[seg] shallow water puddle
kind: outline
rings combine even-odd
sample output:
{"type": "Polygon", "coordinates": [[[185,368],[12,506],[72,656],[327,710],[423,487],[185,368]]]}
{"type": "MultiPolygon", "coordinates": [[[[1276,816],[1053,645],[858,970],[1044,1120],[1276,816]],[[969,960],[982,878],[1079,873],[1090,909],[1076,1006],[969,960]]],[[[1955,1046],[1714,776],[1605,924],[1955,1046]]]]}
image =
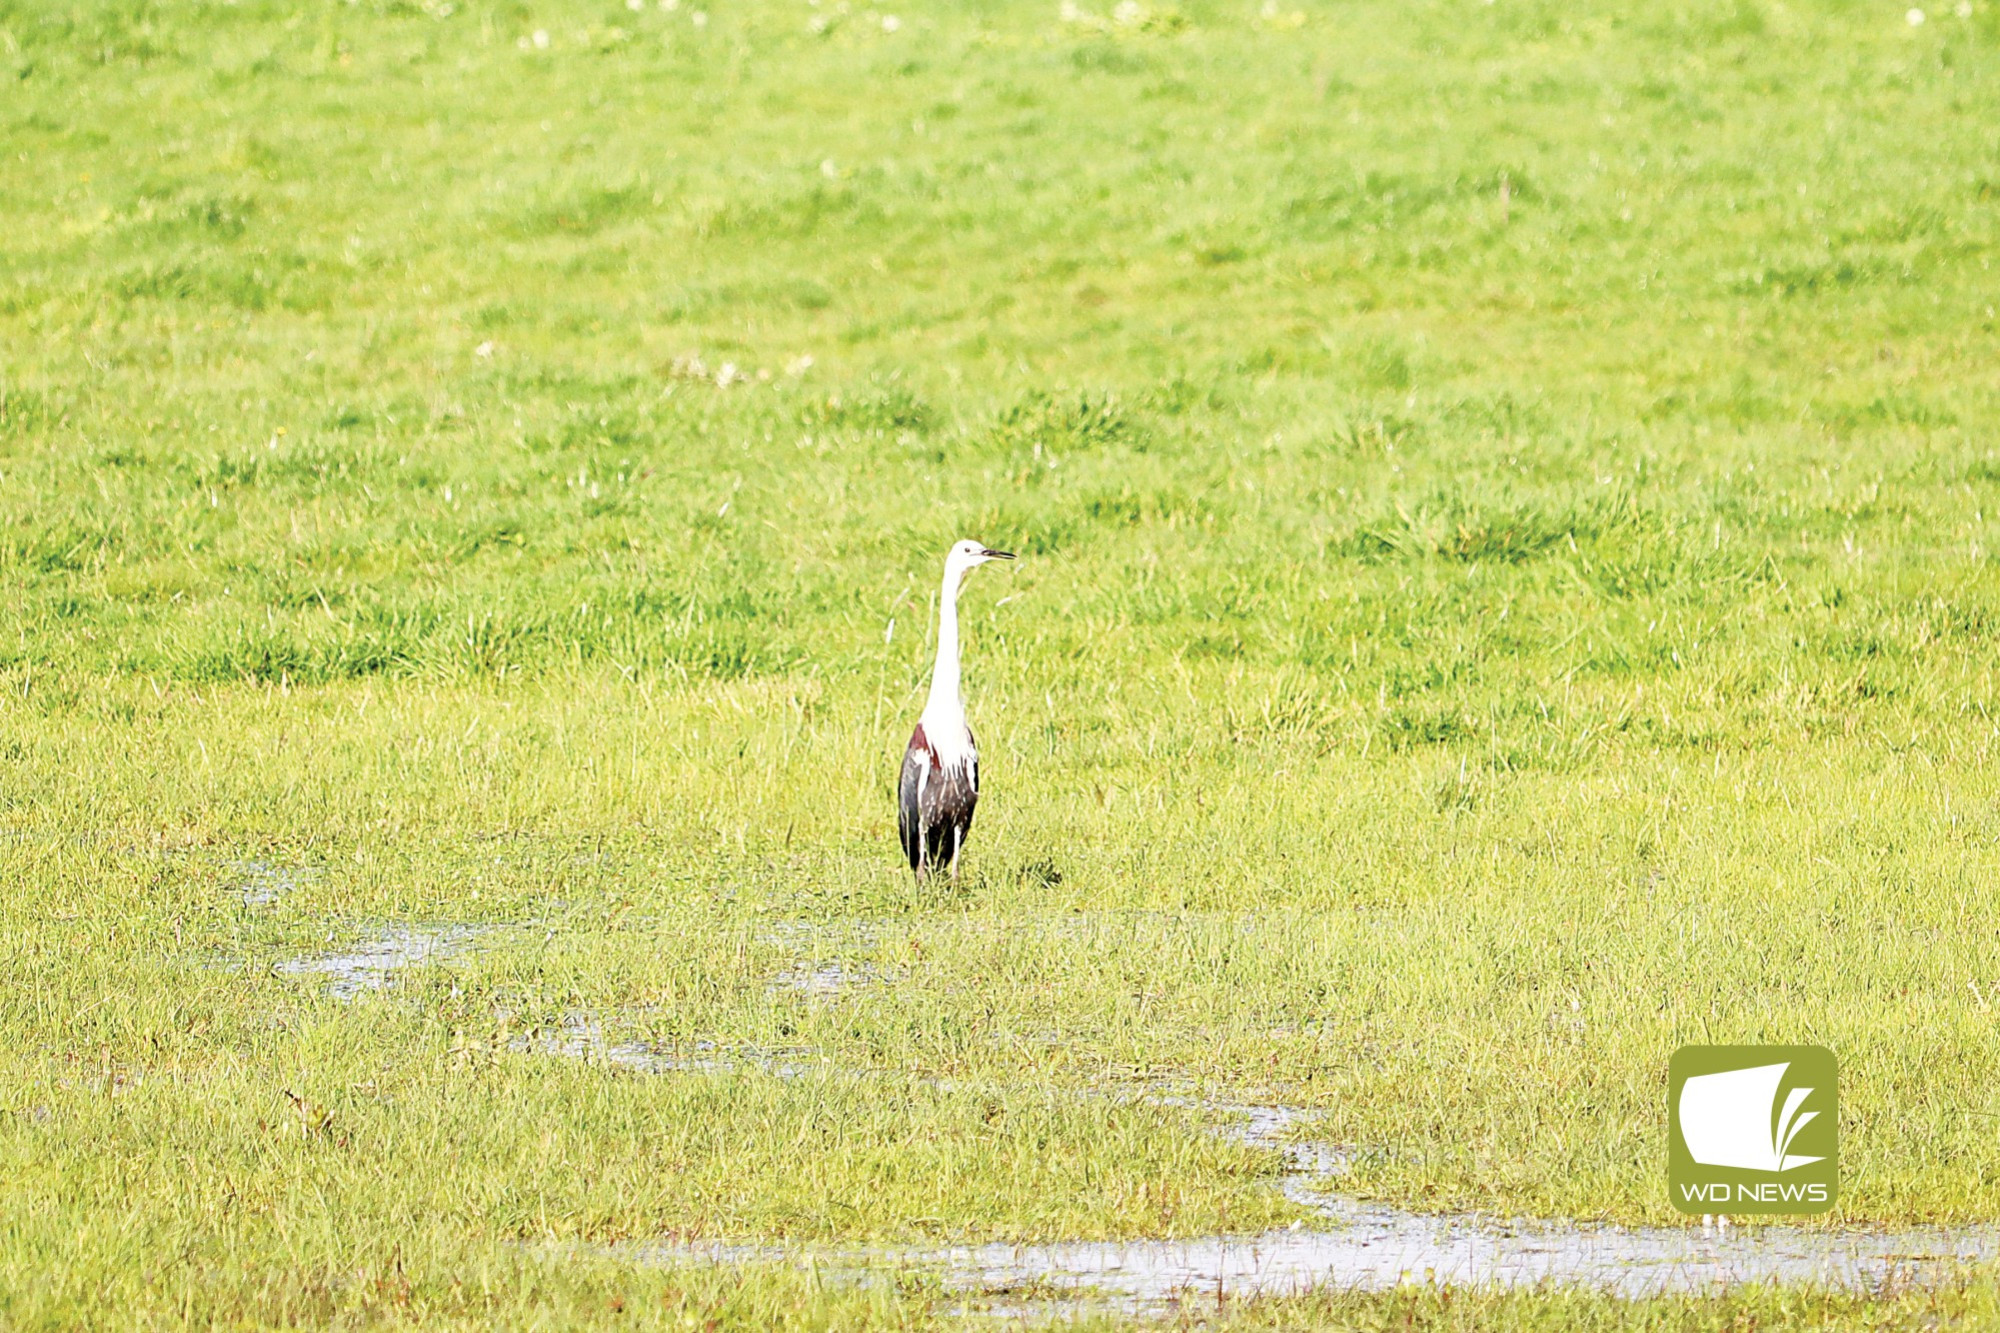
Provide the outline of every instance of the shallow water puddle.
{"type": "Polygon", "coordinates": [[[775,977],[769,989],[773,995],[790,992],[816,999],[830,998],[871,986],[882,985],[894,980],[894,975],[869,963],[845,963],[838,961],[823,961],[816,964],[800,963],[775,977]]]}
{"type": "Polygon", "coordinates": [[[323,875],[323,868],[274,866],[264,862],[235,862],[230,868],[242,878],[235,891],[243,905],[254,908],[273,905],[283,897],[313,882],[323,875]]]}
{"type": "Polygon", "coordinates": [[[1314,1117],[1312,1109],[1278,1104],[1259,1104],[1231,1102],[1155,1087],[1144,1090],[1138,1098],[1148,1104],[1196,1110],[1220,1122],[1209,1125],[1209,1132],[1235,1143],[1284,1152],[1289,1172],[1286,1182],[1315,1180],[1347,1173],[1353,1153],[1349,1149],[1326,1143],[1294,1139],[1291,1131],[1314,1117]]]}
{"type": "Polygon", "coordinates": [[[758,935],[759,942],[802,955],[772,979],[768,991],[774,998],[794,993],[815,1000],[831,999],[900,980],[901,970],[868,960],[881,948],[885,931],[880,923],[862,920],[833,924],[804,921],[778,921],[767,923],[758,935]]]}
{"type": "MultiPolygon", "coordinates": [[[[1755,1228],[1627,1228],[1604,1225],[1429,1215],[1322,1194],[1326,1171],[1298,1170],[1283,1180],[1287,1198],[1322,1215],[1326,1223],[1246,1236],[953,1247],[812,1247],[690,1242],[627,1245],[602,1251],[634,1262],[658,1264],[777,1262],[809,1266],[825,1276],[860,1284],[906,1273],[933,1275],[952,1293],[973,1297],[1029,1292],[1103,1305],[1126,1314],[1154,1313],[1188,1301],[1295,1295],[1320,1287],[1379,1290],[1409,1284],[1514,1288],[1548,1285],[1585,1287],[1627,1297],[1708,1292],[1743,1283],[1817,1284],[1863,1290],[1942,1280],[1963,1265],[2000,1258],[2000,1229],[1989,1227],[1834,1233],[1779,1226],[1755,1228]]],[[[1323,1146],[1292,1145],[1295,1163],[1341,1167],[1346,1154],[1323,1146]]],[[[1273,1121],[1296,1117],[1289,1108],[1269,1107],[1273,1121]]]]}
{"type": "MultiPolygon", "coordinates": [[[[1325,1220],[1259,1235],[951,1247],[854,1247],[703,1242],[629,1243],[594,1252],[648,1265],[785,1263],[809,1266],[826,1278],[865,1283],[908,1273],[934,1276],[949,1291],[983,1303],[1028,1292],[1134,1314],[1155,1312],[1188,1300],[1296,1294],[1318,1287],[1381,1289],[1409,1283],[1488,1287],[1577,1286],[1633,1297],[1675,1292],[1708,1292],[1741,1283],[1814,1283],[1860,1290],[1940,1280],[1964,1264],[2000,1259],[2000,1227],[1914,1228],[1842,1233],[1789,1227],[1653,1228],[1420,1213],[1326,1193],[1348,1168],[1352,1153],[1338,1146],[1290,1140],[1294,1129],[1314,1114],[1309,1108],[1225,1102],[1154,1088],[1139,1094],[1144,1102],[1196,1110],[1217,1119],[1211,1131],[1238,1144],[1283,1152],[1287,1169],[1280,1186],[1288,1199],[1325,1220]]],[[[545,1034],[533,1049],[651,1072],[715,1073],[759,1068],[794,1077],[809,1066],[756,1055],[665,1056],[639,1043],[607,1044],[596,1022],[579,1016],[556,1039],[545,1034]]]]}
{"type": "Polygon", "coordinates": [[[282,961],[273,968],[282,976],[326,976],[326,992],[337,999],[351,999],[365,991],[384,988],[392,972],[404,968],[440,962],[465,950],[482,932],[478,927],[456,925],[430,927],[390,926],[339,951],[282,961]]]}
{"type": "Polygon", "coordinates": [[[1246,1236],[964,1247],[805,1248],[697,1243],[634,1245],[605,1251],[634,1261],[663,1264],[773,1262],[810,1264],[824,1275],[862,1283],[896,1273],[934,1273],[951,1292],[968,1295],[1034,1291],[1096,1300],[1127,1313],[1156,1312],[1179,1301],[1298,1294],[1318,1287],[1384,1289],[1410,1283],[1485,1287],[1580,1286],[1632,1297],[1674,1292],[1705,1292],[1744,1282],[1814,1283],[1860,1289],[1940,1279],[1961,1265],[2000,1256],[2000,1239],[1990,1230],[1831,1234],[1776,1227],[1753,1230],[1630,1229],[1558,1223],[1503,1223],[1475,1217],[1435,1217],[1346,1200],[1314,1200],[1313,1205],[1335,1225],[1246,1236]]]}
{"type": "Polygon", "coordinates": [[[538,1029],[512,1041],[509,1048],[519,1052],[551,1055],[653,1074],[677,1073],[722,1074],[753,1072],[786,1078],[802,1077],[816,1067],[807,1051],[767,1051],[750,1048],[725,1049],[711,1042],[697,1042],[668,1054],[639,1041],[612,1043],[604,1036],[602,1024],[585,1014],[570,1014],[558,1026],[538,1029]]]}

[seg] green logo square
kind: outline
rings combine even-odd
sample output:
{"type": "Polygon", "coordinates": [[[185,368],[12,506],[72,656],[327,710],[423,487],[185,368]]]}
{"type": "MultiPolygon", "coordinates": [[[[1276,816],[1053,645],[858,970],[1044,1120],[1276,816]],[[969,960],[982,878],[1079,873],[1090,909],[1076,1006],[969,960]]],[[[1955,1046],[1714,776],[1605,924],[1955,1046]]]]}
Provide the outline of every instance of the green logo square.
{"type": "Polygon", "coordinates": [[[1838,1114],[1836,1061],[1831,1051],[1821,1046],[1686,1046],[1675,1052],[1670,1061],[1668,1096],[1669,1141],[1668,1182],[1673,1207],[1688,1214],[1814,1214],[1831,1209],[1838,1196],[1838,1114]]]}

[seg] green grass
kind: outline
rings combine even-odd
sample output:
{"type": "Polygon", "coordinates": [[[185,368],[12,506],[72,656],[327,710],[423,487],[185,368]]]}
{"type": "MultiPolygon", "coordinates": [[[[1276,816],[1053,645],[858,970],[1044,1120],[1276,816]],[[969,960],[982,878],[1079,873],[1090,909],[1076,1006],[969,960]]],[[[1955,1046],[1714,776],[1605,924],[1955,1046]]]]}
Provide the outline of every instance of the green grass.
{"type": "MultiPolygon", "coordinates": [[[[1423,1208],[1662,1222],[1666,1056],[1689,1040],[1825,1042],[1842,1060],[1843,1223],[1964,1222],[2000,1213],[1995,635],[2000,635],[2000,362],[1995,359],[2000,7],[1906,22],[1903,4],[1193,3],[1063,15],[1054,3],[653,3],[0,1],[0,1244],[0,1326],[903,1326],[948,1317],[924,1284],[857,1292],[786,1270],[649,1271],[536,1246],[672,1236],[886,1242],[1195,1234],[1285,1222],[1274,1156],[1217,1142],[1193,1113],[1089,1095],[1165,1081],[1317,1107],[1326,1137],[1363,1147],[1355,1191],[1423,1208]],[[916,889],[896,863],[890,781],[924,686],[941,553],[965,535],[1022,553],[967,591],[968,693],[987,789],[962,882],[916,889]],[[382,922],[485,922],[479,948],[347,1003],[273,964],[365,937],[382,922]],[[663,1048],[793,1053],[810,1076],[649,1077],[538,1054],[530,1036],[580,1012],[663,1048]],[[319,869],[266,907],[243,905],[244,862],[319,869]],[[817,958],[878,978],[827,996],[772,985],[817,958]]],[[[1991,1282],[1867,1303],[1809,1293],[1624,1304],[1579,1295],[1323,1297],[1225,1313],[1250,1325],[1686,1327],[1992,1322],[1991,1282]]]]}

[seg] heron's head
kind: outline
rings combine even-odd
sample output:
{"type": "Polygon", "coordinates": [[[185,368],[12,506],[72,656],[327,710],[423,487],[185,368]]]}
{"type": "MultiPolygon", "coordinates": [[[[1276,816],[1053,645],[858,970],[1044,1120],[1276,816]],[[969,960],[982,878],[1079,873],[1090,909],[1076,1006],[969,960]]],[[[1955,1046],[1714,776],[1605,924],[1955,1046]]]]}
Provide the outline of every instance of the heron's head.
{"type": "Polygon", "coordinates": [[[968,571],[992,560],[1011,560],[1015,558],[1012,553],[991,549],[976,541],[964,540],[955,544],[948,554],[946,564],[947,574],[961,577],[968,571]]]}

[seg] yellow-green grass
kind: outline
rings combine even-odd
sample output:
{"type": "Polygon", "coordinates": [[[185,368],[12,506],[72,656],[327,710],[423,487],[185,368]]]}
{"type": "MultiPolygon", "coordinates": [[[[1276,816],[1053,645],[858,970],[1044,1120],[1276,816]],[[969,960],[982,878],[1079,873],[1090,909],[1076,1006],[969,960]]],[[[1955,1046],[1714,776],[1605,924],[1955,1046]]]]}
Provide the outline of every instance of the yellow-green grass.
{"type": "MultiPolygon", "coordinates": [[[[947,1317],[934,1286],[850,1290],[783,1267],[659,1272],[544,1243],[676,1237],[902,1241],[1189,1235],[1286,1223],[1276,1162],[1136,1093],[1166,1085],[1316,1108],[1316,1134],[1361,1148],[1349,1189],[1416,1207],[1665,1222],[1664,1063],[1684,1041],[1823,1041],[1842,1063],[1842,1223],[1972,1222],[2000,1210],[1995,633],[1994,226],[2000,15],[1886,5],[1198,4],[1062,16],[1053,4],[652,6],[467,4],[4,4],[0,22],[0,1324],[197,1326],[288,1323],[892,1325],[947,1317]],[[961,535],[1021,551],[967,590],[968,688],[986,792],[961,882],[917,888],[896,862],[890,778],[923,691],[940,554],[961,535]],[[491,927],[461,954],[345,1001],[279,964],[369,938],[386,923],[491,927]],[[546,1035],[582,1014],[614,1040],[725,1059],[726,1072],[647,1075],[549,1054],[546,1035]],[[250,904],[251,865],[317,869],[250,904]],[[817,994],[786,979],[836,961],[851,983],[817,994]]],[[[1630,1304],[1545,1292],[1462,1302],[1406,1295],[1277,1302],[1242,1319],[1338,1325],[1847,1323],[1862,1307],[1812,1294],[1630,1304]]],[[[1886,1324],[1989,1317],[1984,1281],[1866,1307],[1886,1324]]]]}

